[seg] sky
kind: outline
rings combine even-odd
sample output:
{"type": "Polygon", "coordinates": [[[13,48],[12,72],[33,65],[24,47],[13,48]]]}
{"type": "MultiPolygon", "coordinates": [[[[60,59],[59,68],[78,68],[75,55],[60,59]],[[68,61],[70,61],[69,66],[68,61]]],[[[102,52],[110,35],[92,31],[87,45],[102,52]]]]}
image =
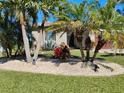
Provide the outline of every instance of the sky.
{"type": "MultiPolygon", "coordinates": [[[[37,21],[39,25],[40,25],[42,21],[42,17],[43,15],[41,11],[39,11],[37,15],[38,16],[38,20],[37,21]]],[[[84,0],[66,0],[70,3],[74,3],[78,4],[82,2],[84,0]]],[[[124,4],[118,4],[120,5],[116,5],[115,9],[118,9],[122,11],[123,7],[124,9],[124,4]]],[[[57,19],[51,15],[50,16],[48,20],[48,22],[55,22],[57,19]]],[[[103,7],[107,2],[107,0],[99,0],[100,6],[103,7]]],[[[90,0],[88,1],[92,1],[94,0],[90,0]]],[[[124,10],[123,9],[123,11],[124,11],[124,10]]]]}
{"type": "MultiPolygon", "coordinates": [[[[82,2],[84,0],[67,0],[68,2],[73,3],[77,3],[77,4],[82,2]]],[[[105,5],[105,4],[107,0],[99,0],[101,6],[105,5]]],[[[94,0],[89,0],[89,3],[91,1],[92,2],[94,0]]]]}

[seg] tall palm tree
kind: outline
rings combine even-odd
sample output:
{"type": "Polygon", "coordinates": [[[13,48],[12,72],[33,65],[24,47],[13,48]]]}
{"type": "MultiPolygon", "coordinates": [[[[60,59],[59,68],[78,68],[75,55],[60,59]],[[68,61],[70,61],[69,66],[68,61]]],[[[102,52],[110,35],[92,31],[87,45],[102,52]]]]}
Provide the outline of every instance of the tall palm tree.
{"type": "Polygon", "coordinates": [[[11,9],[16,10],[14,12],[16,16],[17,20],[21,21],[20,22],[21,27],[22,31],[23,40],[24,44],[24,46],[26,57],[27,62],[32,62],[32,57],[31,59],[30,51],[29,42],[26,30],[26,20],[27,22],[26,16],[28,15],[27,11],[28,13],[27,8],[28,10],[29,6],[31,6],[34,1],[35,0],[24,0],[26,1],[22,0],[9,0],[2,3],[6,6],[3,7],[7,7],[11,9]]]}

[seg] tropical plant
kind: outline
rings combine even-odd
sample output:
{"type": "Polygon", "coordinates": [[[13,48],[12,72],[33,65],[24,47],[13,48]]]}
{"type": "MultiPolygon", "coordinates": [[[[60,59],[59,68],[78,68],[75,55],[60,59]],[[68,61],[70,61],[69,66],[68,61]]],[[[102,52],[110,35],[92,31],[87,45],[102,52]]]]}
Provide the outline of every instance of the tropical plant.
{"type": "Polygon", "coordinates": [[[85,56],[83,51],[84,49],[84,47],[87,51],[86,59],[88,62],[89,58],[89,54],[91,43],[91,41],[89,37],[89,34],[92,29],[96,29],[96,27],[94,23],[95,22],[93,13],[96,11],[93,10],[94,4],[89,3],[85,0],[84,1],[83,3],[82,1],[82,3],[78,5],[74,4],[66,4],[62,6],[62,11],[60,6],[60,9],[56,12],[58,13],[54,13],[57,18],[58,18],[58,22],[55,22],[53,27],[60,27],[61,30],[68,31],[74,31],[76,35],[76,38],[78,42],[80,47],[81,55],[82,56],[81,59],[84,63],[85,59],[85,56]],[[61,12],[58,12],[59,11],[61,12]]]}
{"type": "Polygon", "coordinates": [[[24,0],[26,1],[22,0],[9,0],[7,1],[1,1],[2,4],[4,9],[6,8],[11,10],[14,12],[9,12],[9,14],[13,14],[12,13],[14,14],[14,18],[11,19],[14,20],[15,20],[20,22],[21,26],[22,33],[24,44],[24,46],[26,57],[27,62],[31,62],[32,60],[30,53],[30,49],[28,37],[26,30],[27,30],[26,26],[28,22],[28,18],[27,18],[29,14],[27,13],[29,13],[28,10],[33,7],[33,4],[31,4],[37,2],[34,0],[24,0]],[[13,11],[14,10],[16,11],[13,11]]]}
{"type": "Polygon", "coordinates": [[[116,36],[118,37],[120,34],[117,34],[118,29],[120,31],[124,29],[122,25],[124,25],[123,22],[123,20],[119,20],[124,18],[120,15],[120,14],[116,12],[115,8],[116,2],[112,2],[112,0],[108,0],[107,4],[102,8],[98,9],[97,16],[98,14],[97,19],[100,21],[98,21],[99,23],[98,28],[101,29],[103,30],[101,31],[103,31],[101,36],[102,40],[99,42],[98,43],[95,50],[93,57],[91,61],[93,62],[94,59],[99,50],[100,49],[101,49],[104,44],[108,41],[113,41],[116,46],[118,41],[120,42],[121,39],[117,39],[116,36]],[[116,45],[115,43],[116,41],[116,45]]]}
{"type": "Polygon", "coordinates": [[[12,56],[12,52],[16,45],[19,45],[17,44],[21,43],[21,38],[19,43],[18,41],[17,43],[17,38],[18,38],[17,34],[19,34],[17,30],[19,30],[17,25],[18,23],[18,22],[14,20],[14,13],[9,11],[13,11],[13,10],[6,7],[4,7],[5,4],[2,2],[1,5],[2,3],[3,7],[0,9],[1,13],[0,14],[1,21],[0,22],[0,29],[1,27],[0,36],[0,40],[1,42],[0,43],[3,48],[6,52],[7,57],[11,57],[12,56]]]}

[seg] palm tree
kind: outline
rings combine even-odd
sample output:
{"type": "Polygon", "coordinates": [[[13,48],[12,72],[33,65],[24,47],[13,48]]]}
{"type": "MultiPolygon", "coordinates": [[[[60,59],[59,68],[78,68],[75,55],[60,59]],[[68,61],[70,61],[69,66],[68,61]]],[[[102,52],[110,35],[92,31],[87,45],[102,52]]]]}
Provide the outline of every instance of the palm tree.
{"type": "Polygon", "coordinates": [[[60,12],[55,13],[55,16],[60,20],[52,25],[54,25],[58,27],[59,23],[61,27],[59,28],[62,28],[62,25],[64,29],[62,30],[69,31],[73,31],[75,32],[75,36],[79,44],[80,49],[81,53],[81,58],[82,62],[89,61],[89,56],[90,56],[89,54],[91,53],[89,53],[91,45],[91,41],[89,35],[89,34],[92,29],[96,29],[95,25],[94,24],[95,21],[94,18],[93,12],[96,12],[92,10],[92,7],[94,7],[94,4],[87,4],[89,3],[85,0],[84,2],[79,5],[73,4],[67,4],[64,6],[63,4],[63,7],[60,7],[60,12]],[[86,57],[85,58],[84,52],[84,48],[86,49],[87,53],[86,57]],[[61,10],[61,8],[63,9],[65,10],[61,10]]]}
{"type": "Polygon", "coordinates": [[[98,9],[97,16],[98,14],[97,18],[99,21],[99,27],[97,28],[102,29],[102,31],[104,30],[104,32],[101,32],[100,31],[101,35],[99,35],[99,41],[95,49],[95,51],[92,59],[91,62],[93,62],[99,50],[103,47],[106,42],[112,40],[112,37],[115,36],[117,36],[112,32],[114,29],[115,33],[117,30],[123,29],[123,26],[119,25],[121,24],[117,24],[121,22],[122,24],[122,20],[119,22],[118,22],[120,18],[121,18],[123,17],[119,15],[114,8],[115,8],[116,2],[112,2],[112,0],[108,0],[107,5],[102,8],[98,9]]]}
{"type": "Polygon", "coordinates": [[[26,16],[28,15],[27,10],[32,4],[33,2],[33,0],[24,0],[26,1],[20,0],[11,0],[3,2],[5,8],[6,7],[7,7],[11,9],[16,10],[14,12],[16,16],[17,20],[21,21],[20,22],[21,27],[22,31],[23,40],[24,44],[24,46],[26,57],[27,62],[32,62],[32,57],[31,59],[30,51],[29,42],[26,30],[25,26],[26,28],[26,20],[27,22],[26,16]]]}

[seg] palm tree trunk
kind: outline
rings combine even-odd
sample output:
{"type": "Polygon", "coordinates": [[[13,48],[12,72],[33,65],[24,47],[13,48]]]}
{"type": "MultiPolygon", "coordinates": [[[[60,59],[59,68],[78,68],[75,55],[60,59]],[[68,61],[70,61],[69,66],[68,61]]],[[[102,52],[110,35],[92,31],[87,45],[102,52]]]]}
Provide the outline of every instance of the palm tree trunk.
{"type": "Polygon", "coordinates": [[[94,52],[94,54],[91,60],[92,64],[94,60],[95,59],[98,52],[105,44],[107,42],[103,39],[102,41],[101,38],[99,38],[99,40],[94,52]]]}
{"type": "Polygon", "coordinates": [[[86,61],[88,62],[90,59],[90,49],[87,49],[86,52],[86,61]]]}
{"type": "Polygon", "coordinates": [[[83,52],[84,49],[84,44],[82,43],[84,43],[82,39],[83,39],[83,34],[81,30],[80,29],[76,29],[76,33],[75,34],[77,41],[78,42],[81,54],[81,61],[84,62],[85,60],[84,50],[83,52]]]}
{"type": "Polygon", "coordinates": [[[40,49],[41,45],[41,41],[42,43],[41,38],[43,35],[44,26],[46,19],[46,17],[44,17],[43,21],[41,26],[42,30],[41,29],[39,35],[36,48],[33,58],[33,64],[35,64],[38,57],[38,53],[40,49]]]}
{"type": "Polygon", "coordinates": [[[91,60],[92,64],[93,63],[95,59],[98,52],[95,51],[91,60]]]}
{"type": "Polygon", "coordinates": [[[23,39],[25,52],[26,56],[27,63],[28,62],[32,62],[32,59],[30,54],[30,50],[28,38],[26,33],[25,26],[22,24],[21,23],[22,33],[23,39]]]}
{"type": "Polygon", "coordinates": [[[28,62],[32,62],[32,58],[30,54],[29,40],[28,39],[25,27],[24,15],[22,11],[20,13],[20,22],[22,31],[22,35],[23,39],[25,52],[26,56],[26,61],[28,62]]]}
{"type": "Polygon", "coordinates": [[[85,60],[85,58],[83,57],[85,57],[83,49],[82,42],[79,42],[79,44],[81,55],[81,61],[84,62],[85,60]]]}
{"type": "Polygon", "coordinates": [[[88,62],[90,58],[90,54],[91,44],[91,40],[89,36],[89,34],[87,34],[85,39],[85,43],[86,55],[86,62],[88,62]]]}
{"type": "Polygon", "coordinates": [[[38,37],[36,49],[33,57],[33,64],[35,64],[36,60],[37,60],[39,51],[41,47],[41,41],[42,43],[41,39],[42,35],[42,31],[41,29],[38,37]]]}
{"type": "Polygon", "coordinates": [[[6,47],[5,50],[7,58],[9,58],[9,53],[6,47]]]}
{"type": "Polygon", "coordinates": [[[12,55],[12,49],[10,48],[8,48],[9,52],[9,56],[11,59],[12,55]]]}

